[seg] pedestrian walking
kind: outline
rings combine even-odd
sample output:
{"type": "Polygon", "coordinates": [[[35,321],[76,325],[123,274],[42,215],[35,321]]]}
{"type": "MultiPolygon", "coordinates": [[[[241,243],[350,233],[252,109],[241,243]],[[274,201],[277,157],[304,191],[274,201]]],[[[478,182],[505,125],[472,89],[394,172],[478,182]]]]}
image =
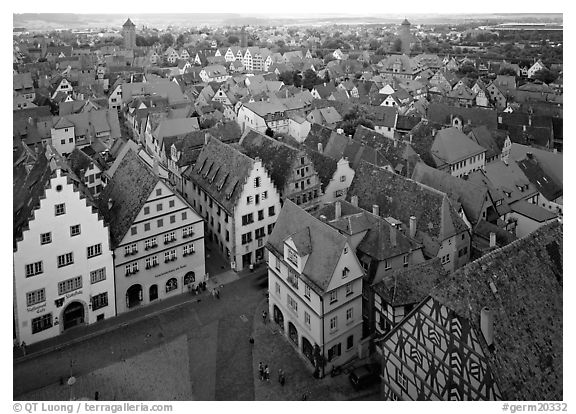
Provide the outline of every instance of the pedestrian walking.
{"type": "Polygon", "coordinates": [[[261,381],[264,380],[264,374],[265,376],[264,367],[262,363],[263,362],[259,362],[259,376],[261,381]]]}
{"type": "Polygon", "coordinates": [[[279,369],[278,374],[278,380],[282,387],[285,383],[285,375],[282,369],[279,369]]]}
{"type": "Polygon", "coordinates": [[[270,370],[268,366],[269,365],[265,365],[264,374],[265,372],[265,377],[266,381],[270,382],[270,370]]]}
{"type": "Polygon", "coordinates": [[[251,337],[253,336],[249,337],[249,341],[251,345],[252,344],[253,346],[254,342],[255,342],[253,337],[251,337]]]}
{"type": "Polygon", "coordinates": [[[220,299],[220,295],[219,297],[220,294],[218,289],[215,289],[215,294],[217,299],[220,299]]]}
{"type": "Polygon", "coordinates": [[[23,340],[21,344],[22,351],[24,356],[26,355],[26,344],[23,340]]]}
{"type": "MultiPolygon", "coordinates": [[[[187,285],[188,287],[188,291],[191,296],[193,292],[193,288],[192,284],[187,285]]],[[[194,290],[195,292],[195,289],[194,290]]]]}
{"type": "Polygon", "coordinates": [[[266,324],[267,320],[267,313],[265,309],[262,313],[263,321],[264,324],[266,324]]]}
{"type": "Polygon", "coordinates": [[[216,290],[214,287],[211,292],[213,298],[217,297],[216,296],[216,290]]]}

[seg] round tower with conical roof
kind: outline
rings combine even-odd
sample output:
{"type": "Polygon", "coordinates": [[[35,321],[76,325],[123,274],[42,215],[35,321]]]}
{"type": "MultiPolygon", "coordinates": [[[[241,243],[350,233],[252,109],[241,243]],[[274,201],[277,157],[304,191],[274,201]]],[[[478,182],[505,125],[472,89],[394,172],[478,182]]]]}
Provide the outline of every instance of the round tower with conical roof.
{"type": "Polygon", "coordinates": [[[410,50],[410,44],[411,40],[410,29],[411,25],[409,21],[405,18],[401,25],[399,33],[399,37],[401,41],[401,52],[404,54],[409,54],[410,50]]]}
{"type": "Polygon", "coordinates": [[[124,40],[124,45],[125,49],[133,50],[136,46],[136,33],[135,31],[136,27],[129,17],[122,27],[122,33],[124,40]]]}

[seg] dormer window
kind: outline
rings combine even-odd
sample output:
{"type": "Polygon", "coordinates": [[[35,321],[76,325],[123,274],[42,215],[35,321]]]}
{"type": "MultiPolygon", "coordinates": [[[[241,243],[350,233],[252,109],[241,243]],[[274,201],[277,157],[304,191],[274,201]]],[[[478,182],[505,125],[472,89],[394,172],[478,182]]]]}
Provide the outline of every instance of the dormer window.
{"type": "Polygon", "coordinates": [[[288,247],[287,248],[287,257],[288,261],[289,261],[296,266],[298,266],[298,255],[296,251],[288,247]]]}

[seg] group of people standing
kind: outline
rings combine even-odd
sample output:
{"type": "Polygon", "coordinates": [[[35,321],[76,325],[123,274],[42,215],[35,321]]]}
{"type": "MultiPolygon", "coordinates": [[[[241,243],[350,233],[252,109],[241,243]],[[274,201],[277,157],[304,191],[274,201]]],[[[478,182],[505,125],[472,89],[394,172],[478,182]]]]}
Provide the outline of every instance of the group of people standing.
{"type": "MultiPolygon", "coordinates": [[[[259,376],[261,381],[265,381],[269,382],[270,380],[270,370],[267,364],[265,365],[261,362],[259,362],[259,376]]],[[[278,380],[281,385],[284,386],[285,382],[285,374],[283,370],[279,368],[278,373],[278,380]]]]}

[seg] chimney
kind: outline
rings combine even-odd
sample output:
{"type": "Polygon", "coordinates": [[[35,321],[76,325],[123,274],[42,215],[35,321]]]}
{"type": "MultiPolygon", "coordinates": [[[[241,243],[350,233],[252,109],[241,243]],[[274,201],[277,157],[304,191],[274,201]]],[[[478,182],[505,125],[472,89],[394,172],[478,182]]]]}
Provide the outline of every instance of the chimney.
{"type": "Polygon", "coordinates": [[[413,136],[413,134],[409,134],[409,140],[410,144],[412,144],[413,136]]]}
{"type": "Polygon", "coordinates": [[[109,198],[108,201],[108,210],[111,210],[113,206],[113,202],[112,198],[109,198]]]}
{"type": "Polygon", "coordinates": [[[417,227],[417,220],[415,216],[410,216],[409,227],[409,234],[411,238],[415,238],[417,227]]]}
{"type": "Polygon", "coordinates": [[[359,196],[355,195],[351,197],[351,204],[356,207],[358,207],[358,197],[359,196]]]}
{"type": "Polygon", "coordinates": [[[530,114],[528,120],[528,125],[531,126],[532,126],[532,117],[530,114]]]}
{"type": "Polygon", "coordinates": [[[323,145],[320,141],[317,145],[317,148],[319,153],[323,153],[323,145]]]}
{"type": "Polygon", "coordinates": [[[341,203],[340,201],[336,201],[335,204],[335,219],[340,219],[341,217],[341,203]]]}
{"type": "Polygon", "coordinates": [[[156,175],[159,176],[159,163],[157,158],[154,158],[153,161],[153,170],[156,175]]]}
{"type": "Polygon", "coordinates": [[[373,204],[372,209],[372,214],[378,216],[379,216],[379,206],[377,204],[373,204]]]}
{"type": "Polygon", "coordinates": [[[395,222],[391,224],[390,233],[390,239],[392,246],[396,246],[397,243],[396,238],[396,234],[397,230],[395,222]]]}
{"type": "Polygon", "coordinates": [[[494,318],[492,312],[488,307],[484,307],[481,311],[480,319],[481,331],[487,344],[489,348],[492,348],[494,343],[494,318]]]}
{"type": "Polygon", "coordinates": [[[492,248],[496,247],[496,233],[492,232],[490,232],[490,248],[492,248]]]}

